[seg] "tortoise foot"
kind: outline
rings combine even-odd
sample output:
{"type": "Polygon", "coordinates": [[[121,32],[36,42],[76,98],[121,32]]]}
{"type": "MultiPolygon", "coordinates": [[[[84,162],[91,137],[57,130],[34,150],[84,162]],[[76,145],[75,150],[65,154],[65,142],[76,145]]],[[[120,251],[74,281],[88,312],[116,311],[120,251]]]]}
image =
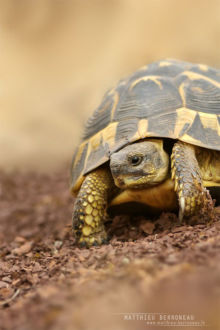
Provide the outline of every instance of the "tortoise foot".
{"type": "Polygon", "coordinates": [[[174,180],[175,184],[174,190],[176,191],[178,197],[179,203],[179,219],[181,222],[184,217],[190,217],[196,214],[203,215],[207,216],[207,212],[214,212],[214,207],[213,202],[208,190],[203,186],[200,170],[195,154],[195,147],[180,141],[174,145],[172,154],[171,159],[171,165],[172,179],[174,180]]]}
{"type": "Polygon", "coordinates": [[[94,233],[88,236],[81,236],[78,242],[79,247],[88,247],[86,248],[93,246],[99,246],[105,244],[107,244],[109,241],[109,239],[105,230],[103,230],[97,233],[94,233]]]}
{"type": "Polygon", "coordinates": [[[73,216],[73,233],[76,239],[76,243],[82,246],[88,247],[94,245],[100,245],[107,241],[107,236],[104,224],[108,217],[106,210],[108,202],[108,197],[112,189],[113,182],[110,171],[107,169],[100,168],[88,174],[85,179],[82,185],[74,205],[73,216]]]}

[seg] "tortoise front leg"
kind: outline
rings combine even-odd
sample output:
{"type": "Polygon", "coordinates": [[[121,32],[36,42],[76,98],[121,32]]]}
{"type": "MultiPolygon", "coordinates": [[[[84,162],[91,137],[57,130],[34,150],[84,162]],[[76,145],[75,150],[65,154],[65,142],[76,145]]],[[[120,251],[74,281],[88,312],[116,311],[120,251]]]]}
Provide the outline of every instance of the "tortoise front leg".
{"type": "Polygon", "coordinates": [[[195,154],[195,146],[179,141],[174,145],[172,152],[171,159],[171,172],[172,178],[175,182],[175,190],[178,196],[179,204],[179,216],[180,222],[184,216],[192,216],[201,211],[206,215],[207,211],[212,213],[214,209],[213,203],[210,195],[207,189],[203,185],[200,169],[195,154]]]}
{"type": "Polygon", "coordinates": [[[104,223],[106,219],[107,215],[106,210],[109,197],[114,187],[114,183],[109,168],[100,168],[92,172],[87,175],[82,185],[78,194],[74,205],[73,216],[73,231],[77,242],[80,246],[84,246],[99,245],[107,242],[107,235],[104,227],[104,223]]]}

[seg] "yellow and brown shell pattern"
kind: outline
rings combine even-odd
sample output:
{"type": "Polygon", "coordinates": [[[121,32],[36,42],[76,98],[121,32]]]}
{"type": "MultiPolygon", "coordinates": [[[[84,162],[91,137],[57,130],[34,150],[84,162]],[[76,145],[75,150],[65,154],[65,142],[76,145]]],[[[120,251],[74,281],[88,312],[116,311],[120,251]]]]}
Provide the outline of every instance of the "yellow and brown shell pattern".
{"type": "Polygon", "coordinates": [[[105,95],[102,102],[88,121],[84,133],[83,140],[74,155],[72,165],[72,191],[77,192],[83,180],[84,175],[108,161],[111,154],[132,142],[149,137],[160,137],[176,139],[195,145],[220,151],[220,70],[201,64],[195,64],[174,60],[163,60],[148,65],[137,71],[129,77],[119,82],[119,84],[105,95]]]}

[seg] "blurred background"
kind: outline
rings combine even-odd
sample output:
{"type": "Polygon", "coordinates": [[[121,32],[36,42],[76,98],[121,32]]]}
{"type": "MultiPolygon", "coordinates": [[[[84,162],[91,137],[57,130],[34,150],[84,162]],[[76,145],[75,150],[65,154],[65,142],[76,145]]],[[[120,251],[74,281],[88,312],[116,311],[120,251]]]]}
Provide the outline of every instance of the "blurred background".
{"type": "Polygon", "coordinates": [[[53,171],[70,162],[74,148],[80,140],[83,125],[87,118],[99,103],[105,91],[116,83],[120,79],[147,63],[163,58],[170,57],[188,61],[205,63],[220,68],[220,1],[187,0],[183,1],[168,0],[69,0],[0,0],[0,145],[1,149],[0,168],[45,171],[53,171]]]}

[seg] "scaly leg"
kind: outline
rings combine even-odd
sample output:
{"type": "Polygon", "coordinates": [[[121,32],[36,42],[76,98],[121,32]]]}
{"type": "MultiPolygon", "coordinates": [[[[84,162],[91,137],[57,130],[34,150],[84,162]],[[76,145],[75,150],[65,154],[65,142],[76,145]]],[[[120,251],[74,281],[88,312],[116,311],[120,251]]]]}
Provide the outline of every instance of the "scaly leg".
{"type": "Polygon", "coordinates": [[[210,195],[207,189],[203,187],[202,179],[199,166],[195,154],[195,146],[179,141],[174,145],[172,152],[171,159],[171,173],[172,177],[175,181],[175,190],[178,196],[179,204],[179,216],[180,222],[184,216],[191,216],[202,211],[206,213],[210,210],[212,212],[214,208],[212,200],[210,195]]]}
{"type": "Polygon", "coordinates": [[[99,245],[107,242],[107,235],[104,227],[104,223],[106,219],[107,215],[106,211],[108,200],[114,188],[114,183],[111,174],[110,170],[107,168],[100,168],[92,172],[87,175],[81,187],[74,205],[73,216],[73,231],[77,242],[80,246],[84,246],[99,245]]]}

